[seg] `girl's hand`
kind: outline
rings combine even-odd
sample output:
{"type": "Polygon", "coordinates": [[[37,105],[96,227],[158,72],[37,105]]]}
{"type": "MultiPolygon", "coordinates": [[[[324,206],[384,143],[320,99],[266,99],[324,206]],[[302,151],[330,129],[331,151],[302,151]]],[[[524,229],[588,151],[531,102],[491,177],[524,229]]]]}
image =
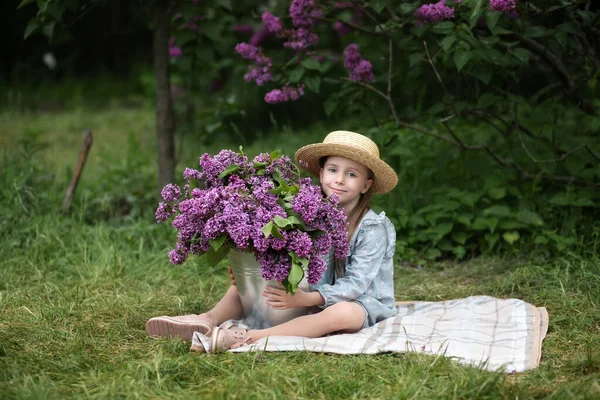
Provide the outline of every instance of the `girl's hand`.
{"type": "Polygon", "coordinates": [[[281,310],[292,308],[310,306],[307,302],[308,293],[299,288],[294,295],[287,293],[284,288],[278,288],[267,286],[263,292],[263,296],[267,298],[266,303],[276,309],[281,310]]]}

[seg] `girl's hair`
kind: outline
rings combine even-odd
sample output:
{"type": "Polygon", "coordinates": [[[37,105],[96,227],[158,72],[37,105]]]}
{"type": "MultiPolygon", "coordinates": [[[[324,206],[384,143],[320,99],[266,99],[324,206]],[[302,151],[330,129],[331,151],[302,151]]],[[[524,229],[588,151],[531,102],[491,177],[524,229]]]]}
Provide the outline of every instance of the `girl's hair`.
{"type": "MultiPolygon", "coordinates": [[[[348,240],[350,241],[363,217],[369,209],[369,201],[372,195],[371,188],[365,193],[360,195],[359,201],[347,216],[348,222],[348,240]]],[[[339,259],[335,258],[335,269],[336,277],[340,278],[344,276],[345,266],[346,259],[339,259]]],[[[320,168],[324,168],[325,163],[329,157],[321,157],[319,161],[320,168]]],[[[374,179],[374,173],[367,167],[368,175],[368,179],[374,179]]]]}

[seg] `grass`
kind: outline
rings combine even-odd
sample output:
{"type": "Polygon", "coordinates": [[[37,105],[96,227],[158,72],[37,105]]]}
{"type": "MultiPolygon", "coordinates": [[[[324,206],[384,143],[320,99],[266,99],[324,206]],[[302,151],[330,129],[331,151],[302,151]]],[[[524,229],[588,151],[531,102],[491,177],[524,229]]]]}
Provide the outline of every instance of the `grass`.
{"type": "MultiPolygon", "coordinates": [[[[222,266],[212,271],[196,258],[180,267],[169,266],[166,254],[176,237],[169,226],[157,225],[145,217],[118,223],[87,220],[86,215],[95,213],[89,202],[77,200],[73,214],[66,218],[57,212],[63,187],[37,187],[55,194],[48,196],[49,203],[28,208],[27,214],[13,197],[2,197],[7,230],[0,235],[0,398],[301,398],[357,398],[514,399],[519,398],[600,399],[600,261],[595,248],[584,254],[565,254],[554,259],[487,257],[461,263],[443,262],[417,269],[398,260],[394,280],[398,300],[444,300],[479,294],[519,298],[549,310],[550,328],[544,344],[540,368],[521,374],[510,375],[461,366],[448,360],[417,353],[345,356],[308,353],[263,353],[214,356],[190,353],[188,344],[175,340],[148,338],[144,330],[145,320],[154,315],[193,313],[208,309],[223,294],[229,279],[222,266]]],[[[44,138],[52,143],[45,162],[60,175],[76,158],[80,128],[94,123],[99,127],[96,145],[108,152],[128,154],[121,127],[125,126],[138,139],[138,152],[153,160],[152,110],[106,111],[99,113],[36,115],[0,114],[2,147],[12,149],[20,132],[29,129],[44,129],[44,138]]],[[[104,169],[106,158],[90,158],[80,195],[93,185],[95,175],[104,169]]],[[[297,146],[302,139],[284,134],[279,138],[287,150],[297,146]]],[[[248,143],[247,149],[260,149],[265,143],[248,143]]],[[[182,159],[194,158],[193,150],[182,159]]]]}

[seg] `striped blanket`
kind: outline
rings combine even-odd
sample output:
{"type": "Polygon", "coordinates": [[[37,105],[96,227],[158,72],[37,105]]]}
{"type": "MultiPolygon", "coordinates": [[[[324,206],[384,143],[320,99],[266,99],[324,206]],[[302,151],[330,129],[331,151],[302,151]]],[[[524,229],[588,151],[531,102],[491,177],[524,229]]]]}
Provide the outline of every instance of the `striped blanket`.
{"type": "MultiPolygon", "coordinates": [[[[273,336],[230,351],[234,352],[257,351],[307,351],[342,354],[373,354],[387,352],[424,352],[430,354],[441,354],[463,363],[490,370],[503,370],[507,372],[520,372],[535,368],[540,364],[541,346],[548,327],[548,315],[546,309],[537,307],[518,299],[499,299],[487,296],[473,296],[468,298],[438,302],[397,302],[398,315],[353,334],[339,334],[316,338],[273,336]]],[[[207,338],[195,333],[193,340],[205,342],[207,338]]]]}

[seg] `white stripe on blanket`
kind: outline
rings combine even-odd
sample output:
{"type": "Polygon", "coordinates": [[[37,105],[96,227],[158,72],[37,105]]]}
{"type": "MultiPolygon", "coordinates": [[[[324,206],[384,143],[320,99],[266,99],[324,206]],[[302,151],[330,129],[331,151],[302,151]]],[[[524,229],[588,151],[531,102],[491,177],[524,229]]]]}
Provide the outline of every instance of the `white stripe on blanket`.
{"type": "MultiPolygon", "coordinates": [[[[397,302],[398,315],[353,334],[339,334],[318,338],[309,338],[290,336],[272,336],[230,351],[234,352],[257,351],[307,351],[344,354],[373,354],[387,352],[406,352],[410,351],[444,355],[462,363],[490,370],[503,370],[507,372],[521,372],[538,367],[541,355],[541,346],[548,327],[548,314],[544,307],[539,308],[518,299],[499,299],[487,296],[473,296],[468,298],[439,302],[397,302]]],[[[201,341],[208,348],[210,339],[195,332],[193,339],[195,345],[201,341]]]]}

